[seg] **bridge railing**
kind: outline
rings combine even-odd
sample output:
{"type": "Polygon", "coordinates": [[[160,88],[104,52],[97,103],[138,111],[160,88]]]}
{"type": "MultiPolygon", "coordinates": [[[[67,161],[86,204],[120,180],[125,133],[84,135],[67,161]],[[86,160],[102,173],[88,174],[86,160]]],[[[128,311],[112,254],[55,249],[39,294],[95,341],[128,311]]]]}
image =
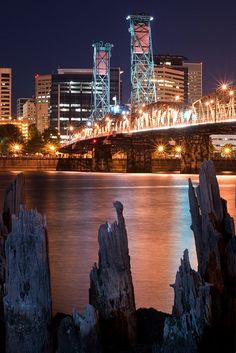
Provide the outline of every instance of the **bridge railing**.
{"type": "Polygon", "coordinates": [[[157,129],[179,128],[197,125],[216,123],[220,123],[228,121],[236,121],[236,110],[234,101],[230,103],[221,104],[218,108],[214,110],[212,104],[204,104],[200,99],[190,107],[183,107],[179,105],[169,105],[167,104],[147,106],[144,110],[140,110],[135,116],[126,115],[116,118],[107,117],[99,123],[95,123],[92,127],[86,127],[78,131],[74,139],[69,142],[70,144],[77,141],[109,136],[111,135],[125,133],[133,133],[141,131],[157,129]]]}

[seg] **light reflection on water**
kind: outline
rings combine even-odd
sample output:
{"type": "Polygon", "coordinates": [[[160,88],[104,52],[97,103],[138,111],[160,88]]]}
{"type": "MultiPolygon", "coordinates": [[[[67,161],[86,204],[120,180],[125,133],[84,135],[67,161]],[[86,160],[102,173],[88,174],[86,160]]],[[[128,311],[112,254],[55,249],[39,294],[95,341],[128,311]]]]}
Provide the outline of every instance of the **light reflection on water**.
{"type": "MultiPolygon", "coordinates": [[[[61,311],[70,313],[73,307],[81,309],[88,301],[89,273],[92,266],[97,259],[98,246],[97,241],[97,230],[100,224],[106,221],[112,222],[115,218],[115,214],[112,204],[115,200],[119,200],[125,205],[124,214],[128,232],[131,261],[137,307],[154,307],[160,310],[170,312],[173,300],[173,291],[168,285],[174,282],[176,271],[185,248],[189,249],[192,266],[196,269],[196,260],[193,236],[190,227],[190,218],[188,200],[188,175],[120,174],[112,174],[60,172],[26,172],[27,202],[28,207],[37,207],[40,212],[47,214],[49,242],[49,251],[54,312],[61,311]]],[[[222,196],[227,199],[230,212],[236,219],[235,202],[235,192],[236,176],[219,176],[222,196]]],[[[16,173],[0,173],[0,195],[9,182],[14,178],[16,173]]],[[[197,176],[191,176],[195,184],[198,180],[197,176]]]]}

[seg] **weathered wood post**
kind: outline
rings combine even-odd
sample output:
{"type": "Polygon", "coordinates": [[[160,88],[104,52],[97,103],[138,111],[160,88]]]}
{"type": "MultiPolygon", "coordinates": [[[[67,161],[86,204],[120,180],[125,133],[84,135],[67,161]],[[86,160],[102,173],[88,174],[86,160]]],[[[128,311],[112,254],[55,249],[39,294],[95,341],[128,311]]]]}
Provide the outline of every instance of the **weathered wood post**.
{"type": "Polygon", "coordinates": [[[4,313],[6,332],[6,353],[51,353],[51,347],[50,327],[51,323],[51,297],[49,271],[47,251],[47,243],[45,219],[35,210],[28,211],[21,209],[18,217],[12,215],[12,231],[8,234],[5,246],[6,260],[6,277],[5,282],[4,313]]]}
{"type": "Polygon", "coordinates": [[[5,248],[5,242],[8,234],[11,229],[11,223],[12,213],[17,215],[20,209],[20,205],[25,203],[25,194],[24,190],[25,186],[25,178],[23,173],[20,173],[5,191],[2,215],[0,217],[0,351],[5,349],[5,326],[4,317],[3,298],[5,294],[5,273],[6,269],[5,248]]]}
{"type": "Polygon", "coordinates": [[[113,223],[111,226],[107,223],[100,226],[98,235],[99,247],[99,259],[98,266],[95,264],[90,274],[90,303],[98,310],[101,321],[101,329],[105,343],[120,346],[135,342],[136,328],[135,303],[134,296],[134,292],[132,280],[127,235],[123,213],[123,205],[117,201],[114,204],[117,214],[118,222],[113,223]]]}
{"type": "Polygon", "coordinates": [[[199,344],[205,331],[211,322],[211,306],[210,285],[203,281],[200,274],[191,268],[189,260],[188,252],[186,249],[177,274],[175,282],[172,286],[174,289],[174,304],[172,312],[172,317],[166,318],[164,327],[163,344],[160,351],[158,347],[154,347],[154,352],[170,353],[174,352],[179,353],[198,353],[199,344]]]}
{"type": "Polygon", "coordinates": [[[199,185],[195,190],[190,179],[189,184],[189,191],[190,209],[192,220],[192,227],[195,239],[196,249],[198,261],[198,270],[204,280],[212,284],[212,288],[211,292],[212,298],[212,324],[215,329],[221,333],[221,338],[228,336],[228,341],[232,341],[236,335],[236,241],[234,221],[227,211],[227,202],[221,198],[213,161],[203,162],[200,170],[199,181],[199,185]]]}
{"type": "Polygon", "coordinates": [[[8,232],[12,231],[11,230],[11,218],[13,214],[17,216],[20,210],[20,206],[25,204],[25,177],[23,173],[20,173],[5,191],[4,200],[3,212],[2,216],[4,225],[7,227],[8,232]]]}
{"type": "Polygon", "coordinates": [[[96,309],[91,305],[87,305],[83,314],[82,315],[76,310],[74,310],[72,316],[68,316],[63,319],[60,323],[58,334],[58,346],[57,353],[101,353],[101,347],[99,333],[98,315],[96,309]]]}

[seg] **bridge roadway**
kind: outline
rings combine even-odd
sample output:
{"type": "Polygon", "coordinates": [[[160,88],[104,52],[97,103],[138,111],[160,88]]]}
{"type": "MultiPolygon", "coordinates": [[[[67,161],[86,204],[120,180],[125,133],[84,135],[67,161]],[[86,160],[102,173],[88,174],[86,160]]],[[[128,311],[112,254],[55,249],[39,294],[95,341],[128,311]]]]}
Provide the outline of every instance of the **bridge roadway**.
{"type": "Polygon", "coordinates": [[[205,159],[211,158],[212,147],[210,137],[213,134],[236,134],[236,118],[225,121],[214,123],[189,124],[188,126],[163,128],[157,128],[143,129],[140,131],[131,131],[123,133],[113,133],[101,136],[97,135],[92,135],[86,138],[74,141],[61,148],[60,152],[83,158],[87,156],[93,159],[93,171],[110,171],[111,167],[112,159],[124,157],[127,163],[126,172],[152,172],[152,159],[158,159],[157,146],[162,145],[170,149],[172,143],[181,147],[180,161],[181,163],[181,172],[186,173],[194,173],[198,172],[201,162],[205,159]]]}

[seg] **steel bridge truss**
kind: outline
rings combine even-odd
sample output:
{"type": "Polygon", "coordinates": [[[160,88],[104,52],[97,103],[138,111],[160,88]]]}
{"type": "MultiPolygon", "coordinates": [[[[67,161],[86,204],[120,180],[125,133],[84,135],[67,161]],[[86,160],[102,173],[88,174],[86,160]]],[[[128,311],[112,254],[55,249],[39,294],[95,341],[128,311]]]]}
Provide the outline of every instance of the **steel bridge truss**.
{"type": "Polygon", "coordinates": [[[205,96],[193,103],[193,110],[197,116],[201,117],[201,120],[206,121],[212,120],[214,122],[222,121],[221,120],[226,117],[229,118],[236,116],[236,104],[235,95],[236,91],[232,89],[225,92],[215,92],[211,95],[205,96]]]}
{"type": "Polygon", "coordinates": [[[158,130],[173,128],[181,128],[196,125],[203,125],[230,122],[236,122],[236,101],[235,99],[236,89],[234,88],[223,94],[216,93],[209,96],[205,96],[193,103],[193,105],[186,106],[180,103],[174,103],[156,102],[146,106],[134,115],[127,114],[119,117],[115,116],[107,116],[99,122],[93,124],[91,127],[81,128],[75,136],[75,141],[119,134],[130,134],[143,131],[158,130]]]}
{"type": "Polygon", "coordinates": [[[153,18],[149,16],[139,15],[133,15],[126,17],[130,22],[130,26],[129,31],[131,35],[131,103],[133,112],[137,111],[141,106],[152,103],[156,101],[156,89],[154,69],[153,51],[152,46],[151,26],[151,22],[153,18]]]}
{"type": "Polygon", "coordinates": [[[110,108],[110,67],[111,49],[114,44],[99,42],[93,44],[94,51],[93,64],[93,83],[92,87],[93,91],[93,105],[92,116],[91,118],[92,122],[101,120],[109,112],[110,108]]]}

